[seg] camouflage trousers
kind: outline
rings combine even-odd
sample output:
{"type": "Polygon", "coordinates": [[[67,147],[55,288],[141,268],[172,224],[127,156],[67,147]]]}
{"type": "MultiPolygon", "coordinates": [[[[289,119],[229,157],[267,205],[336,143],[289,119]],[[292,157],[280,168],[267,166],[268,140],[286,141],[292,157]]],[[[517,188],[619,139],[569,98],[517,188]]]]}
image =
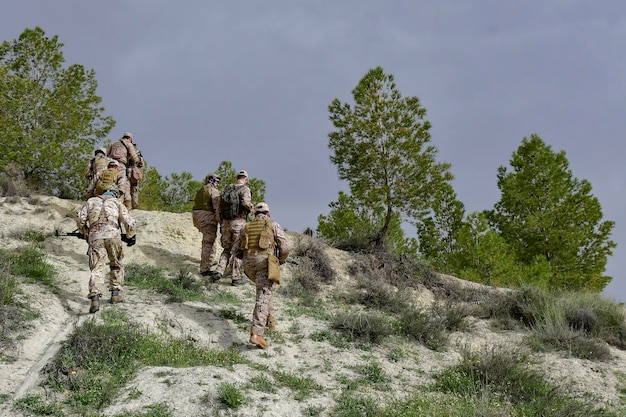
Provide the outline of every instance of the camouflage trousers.
{"type": "Polygon", "coordinates": [[[266,255],[257,255],[255,256],[246,256],[243,260],[243,265],[246,275],[255,282],[256,288],[256,299],[252,319],[252,330],[259,335],[263,335],[267,324],[268,316],[276,316],[272,304],[272,299],[273,289],[272,291],[273,282],[268,279],[268,264],[266,255]]]}
{"type": "Polygon", "coordinates": [[[219,259],[216,271],[223,275],[230,261],[232,268],[232,280],[237,280],[241,278],[241,265],[242,261],[234,257],[231,257],[231,253],[232,245],[239,232],[246,224],[246,220],[237,218],[232,220],[223,220],[221,226],[221,243],[223,250],[219,259]]]}
{"type": "Polygon", "coordinates": [[[130,208],[127,204],[127,208],[132,209],[137,209],[138,207],[139,195],[139,183],[133,184],[131,182],[130,187],[130,197],[131,195],[130,208]]]}
{"type": "Polygon", "coordinates": [[[95,295],[102,296],[102,289],[104,285],[104,279],[107,262],[110,266],[109,281],[109,290],[122,290],[122,286],[124,281],[124,268],[121,262],[123,258],[122,241],[118,238],[110,239],[97,239],[90,243],[88,254],[89,258],[89,265],[91,272],[89,283],[89,290],[88,299],[95,295]]]}
{"type": "Polygon", "coordinates": [[[210,271],[210,266],[217,262],[216,256],[217,250],[216,240],[217,234],[217,225],[214,214],[212,212],[203,210],[194,210],[192,214],[193,225],[202,233],[201,253],[200,264],[200,273],[206,272],[210,271]]]}

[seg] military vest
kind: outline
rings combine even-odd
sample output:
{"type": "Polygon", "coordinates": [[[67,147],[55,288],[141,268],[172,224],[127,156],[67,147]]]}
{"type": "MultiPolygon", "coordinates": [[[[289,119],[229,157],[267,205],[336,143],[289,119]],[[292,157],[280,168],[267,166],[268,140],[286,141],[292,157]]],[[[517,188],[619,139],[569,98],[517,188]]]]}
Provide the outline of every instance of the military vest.
{"type": "Polygon", "coordinates": [[[207,184],[199,189],[196,193],[194,200],[193,210],[201,210],[213,212],[212,201],[208,188],[210,186],[207,184]]]}
{"type": "Polygon", "coordinates": [[[274,246],[274,240],[273,223],[270,219],[264,218],[258,218],[247,223],[246,226],[245,233],[241,240],[240,247],[242,251],[259,251],[261,252],[265,250],[268,254],[273,252],[274,246]]]}

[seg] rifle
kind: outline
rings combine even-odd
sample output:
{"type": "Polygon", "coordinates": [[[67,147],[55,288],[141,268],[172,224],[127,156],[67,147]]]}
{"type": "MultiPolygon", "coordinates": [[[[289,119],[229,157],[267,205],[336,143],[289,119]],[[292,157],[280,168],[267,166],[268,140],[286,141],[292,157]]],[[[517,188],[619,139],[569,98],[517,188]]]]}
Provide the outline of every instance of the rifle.
{"type": "Polygon", "coordinates": [[[88,240],[88,237],[84,236],[81,232],[78,231],[78,229],[75,229],[74,231],[63,234],[60,234],[58,230],[55,230],[55,237],[64,236],[71,236],[76,237],[82,240],[88,240]]]}
{"type": "MultiPolygon", "coordinates": [[[[64,236],[71,236],[76,237],[82,240],[88,241],[88,236],[85,236],[76,229],[74,231],[62,234],[57,230],[55,230],[55,237],[64,236]]],[[[128,246],[133,246],[136,242],[136,237],[130,238],[129,239],[125,233],[121,233],[121,240],[128,246]]]]}

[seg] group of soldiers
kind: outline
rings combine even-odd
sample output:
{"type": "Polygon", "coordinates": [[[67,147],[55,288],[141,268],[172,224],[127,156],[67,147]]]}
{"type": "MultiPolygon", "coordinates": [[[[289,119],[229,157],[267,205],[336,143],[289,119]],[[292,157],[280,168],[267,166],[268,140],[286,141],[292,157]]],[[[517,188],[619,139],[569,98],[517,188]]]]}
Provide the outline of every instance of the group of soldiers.
{"type": "MultiPolygon", "coordinates": [[[[212,173],[205,177],[205,183],[195,196],[192,217],[193,224],[202,234],[200,274],[214,284],[222,279],[228,266],[232,269],[232,286],[247,284],[247,277],[256,284],[256,297],[249,342],[259,348],[266,349],[271,345],[264,338],[264,329],[275,329],[277,322],[272,303],[272,289],[275,279],[267,272],[270,265],[269,258],[275,256],[279,264],[285,263],[290,249],[283,230],[279,224],[271,220],[269,206],[263,202],[252,205],[247,171],[242,170],[237,173],[236,182],[228,185],[220,192],[220,175],[212,173]],[[222,210],[222,192],[233,188],[237,191],[238,209],[234,216],[226,216],[222,210]],[[219,229],[223,251],[217,259],[216,240],[219,229]],[[242,267],[246,277],[242,277],[242,267]]],[[[88,297],[91,301],[89,313],[99,312],[107,262],[110,268],[109,277],[110,303],[124,302],[123,285],[124,281],[123,252],[123,242],[132,247],[136,241],[136,224],[130,210],[138,207],[138,187],[144,162],[131,133],[125,132],[120,140],[111,144],[108,149],[98,148],[86,169],[85,176],[90,182],[84,194],[88,202],[77,212],[76,225],[89,244],[88,252],[90,273],[88,297]]]]}
{"type": "Polygon", "coordinates": [[[242,265],[245,275],[256,284],[256,300],[253,312],[249,343],[266,350],[270,345],[264,338],[265,328],[274,329],[277,323],[276,317],[272,304],[272,289],[274,282],[270,280],[268,272],[269,265],[268,258],[276,253],[280,264],[285,263],[290,250],[284,231],[278,223],[271,220],[269,206],[263,202],[252,206],[251,191],[248,185],[249,178],[247,171],[242,170],[237,173],[235,183],[227,185],[220,193],[219,187],[221,178],[217,173],[211,173],[206,176],[203,187],[196,193],[192,216],[193,224],[202,234],[200,273],[214,283],[222,279],[228,266],[232,269],[231,286],[238,286],[246,283],[246,278],[242,276],[242,265]],[[235,189],[239,199],[239,210],[233,218],[225,218],[221,205],[223,200],[221,195],[231,188],[235,189]],[[215,243],[219,227],[222,251],[216,260],[217,249],[215,243]],[[249,213],[253,214],[252,220],[248,221],[249,213]],[[215,266],[215,270],[211,271],[211,266],[215,266]]]}
{"type": "Polygon", "coordinates": [[[110,303],[119,303],[124,301],[123,286],[124,281],[123,252],[123,241],[130,247],[136,243],[135,228],[135,221],[129,211],[138,207],[138,185],[143,173],[144,160],[133,139],[132,133],[125,132],[120,140],[112,143],[108,148],[99,148],[95,150],[94,156],[87,164],[85,178],[90,181],[84,195],[88,202],[78,211],[76,221],[78,231],[89,243],[88,255],[90,268],[89,291],[87,296],[91,301],[89,313],[93,314],[100,309],[100,300],[103,295],[102,291],[107,263],[110,269],[109,275],[110,303]]]}
{"type": "Polygon", "coordinates": [[[143,176],[143,169],[145,162],[141,153],[133,139],[133,134],[125,131],[122,138],[110,144],[108,149],[103,147],[95,149],[94,156],[86,165],[85,178],[90,182],[83,196],[88,199],[103,193],[98,188],[99,182],[112,183],[116,186],[111,187],[111,191],[117,192],[127,209],[137,209],[139,202],[139,183],[143,176]]]}

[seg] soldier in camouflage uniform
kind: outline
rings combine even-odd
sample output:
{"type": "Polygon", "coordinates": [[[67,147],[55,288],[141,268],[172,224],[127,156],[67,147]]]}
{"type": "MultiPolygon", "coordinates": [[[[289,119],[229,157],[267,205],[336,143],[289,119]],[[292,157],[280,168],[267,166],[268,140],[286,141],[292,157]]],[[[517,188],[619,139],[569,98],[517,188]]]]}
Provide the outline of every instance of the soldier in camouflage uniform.
{"type": "Polygon", "coordinates": [[[232,278],[231,285],[236,286],[246,284],[246,279],[241,277],[241,260],[231,256],[232,243],[236,236],[246,223],[247,214],[252,210],[251,191],[247,185],[248,181],[248,173],[244,170],[238,171],[236,182],[233,184],[241,187],[238,189],[240,205],[240,213],[236,218],[229,220],[222,218],[221,227],[221,243],[223,250],[219,259],[217,267],[211,278],[214,283],[221,279],[227,267],[230,259],[232,266],[232,278]]]}
{"type": "Polygon", "coordinates": [[[119,199],[114,184],[99,196],[90,198],[84,206],[78,211],[76,220],[78,229],[87,239],[89,246],[88,250],[90,273],[88,297],[91,301],[89,313],[94,313],[99,310],[99,302],[102,295],[102,289],[107,261],[110,267],[109,282],[109,289],[111,293],[110,303],[118,303],[123,301],[124,297],[122,293],[124,278],[124,268],[121,262],[123,258],[122,242],[120,228],[122,224],[125,228],[127,246],[135,245],[135,221],[128,210],[119,199]]]}
{"type": "Polygon", "coordinates": [[[270,211],[267,203],[258,203],[254,209],[255,218],[244,226],[237,235],[233,244],[233,252],[234,256],[243,260],[243,266],[247,276],[256,283],[256,301],[252,319],[251,333],[249,343],[263,349],[269,348],[270,344],[264,338],[264,328],[274,329],[277,323],[271,300],[273,282],[268,279],[268,254],[276,253],[280,264],[284,264],[289,253],[290,249],[283,230],[279,224],[269,219],[270,211]],[[262,236],[266,237],[264,243],[262,236]]]}
{"type": "Polygon", "coordinates": [[[90,181],[91,181],[96,174],[100,171],[107,168],[109,159],[106,155],[106,148],[102,147],[95,150],[94,156],[88,163],[86,167],[85,174],[85,178],[90,181]]]}
{"type": "Polygon", "coordinates": [[[217,263],[216,256],[216,240],[218,225],[220,222],[219,206],[220,202],[220,194],[219,189],[220,175],[213,173],[209,173],[205,178],[205,185],[197,191],[194,201],[192,216],[193,224],[202,234],[202,239],[200,267],[200,274],[205,277],[211,273],[210,268],[217,263]]]}
{"type": "MultiPolygon", "coordinates": [[[[130,191],[130,184],[124,173],[119,170],[119,162],[110,158],[106,170],[117,171],[117,175],[116,184],[122,200],[125,203],[130,200],[131,196],[130,191]]],[[[83,196],[87,199],[98,195],[97,188],[98,180],[102,177],[105,170],[102,170],[94,175],[83,196]]]]}
{"type": "Polygon", "coordinates": [[[111,143],[107,151],[107,156],[119,162],[119,170],[124,173],[129,183],[129,198],[124,201],[125,206],[129,209],[136,209],[138,206],[139,181],[133,181],[131,174],[134,167],[141,169],[144,165],[144,160],[141,153],[133,139],[133,134],[129,132],[124,132],[123,137],[118,141],[111,143]]]}

